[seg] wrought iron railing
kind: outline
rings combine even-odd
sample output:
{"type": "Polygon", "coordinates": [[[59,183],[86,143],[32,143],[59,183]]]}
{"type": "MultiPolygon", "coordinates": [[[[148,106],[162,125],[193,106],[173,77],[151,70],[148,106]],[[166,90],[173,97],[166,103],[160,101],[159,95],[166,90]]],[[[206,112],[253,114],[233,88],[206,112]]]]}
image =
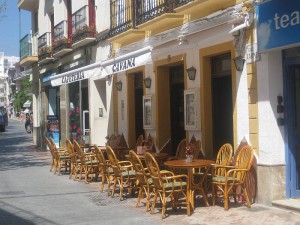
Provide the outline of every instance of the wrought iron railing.
{"type": "Polygon", "coordinates": [[[125,0],[112,0],[110,1],[111,7],[110,5],[111,15],[111,28],[109,34],[109,36],[113,36],[120,33],[124,32],[131,28],[135,27],[134,21],[135,19],[135,10],[134,12],[135,6],[133,5],[137,2],[136,1],[130,0],[131,1],[125,0]]]}
{"type": "Polygon", "coordinates": [[[67,37],[67,31],[68,33],[67,29],[68,27],[67,20],[64,20],[62,21],[54,27],[53,41],[56,41],[62,38],[67,37]]]}
{"type": "Polygon", "coordinates": [[[44,47],[52,45],[51,44],[51,32],[47,32],[43,34],[44,35],[39,36],[38,41],[38,47],[39,49],[44,47]]]}
{"type": "Polygon", "coordinates": [[[174,13],[175,9],[195,0],[142,0],[138,1],[132,0],[110,0],[111,8],[110,6],[111,12],[111,28],[108,36],[113,36],[123,32],[131,28],[135,28],[137,26],[162,15],[166,13],[174,13]]]}
{"type": "Polygon", "coordinates": [[[88,8],[89,10],[88,5],[86,5],[74,13],[72,15],[72,33],[73,35],[76,31],[77,30],[82,28],[83,26],[88,25],[88,8]]]}
{"type": "Polygon", "coordinates": [[[27,57],[32,55],[32,50],[31,35],[29,34],[25,35],[20,41],[20,60],[21,60],[27,57]]]}

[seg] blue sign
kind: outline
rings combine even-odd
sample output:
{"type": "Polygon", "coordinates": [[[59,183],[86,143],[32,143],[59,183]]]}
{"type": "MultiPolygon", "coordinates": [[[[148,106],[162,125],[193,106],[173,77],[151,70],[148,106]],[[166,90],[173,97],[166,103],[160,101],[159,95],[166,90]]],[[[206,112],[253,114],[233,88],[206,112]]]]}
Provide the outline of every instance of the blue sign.
{"type": "Polygon", "coordinates": [[[42,82],[44,83],[50,80],[52,76],[53,77],[57,74],[54,72],[52,73],[47,75],[43,77],[42,82]]]}
{"type": "Polygon", "coordinates": [[[285,46],[300,43],[300,0],[270,0],[258,6],[257,10],[258,14],[257,33],[258,43],[258,47],[259,51],[264,51],[285,46]]]}

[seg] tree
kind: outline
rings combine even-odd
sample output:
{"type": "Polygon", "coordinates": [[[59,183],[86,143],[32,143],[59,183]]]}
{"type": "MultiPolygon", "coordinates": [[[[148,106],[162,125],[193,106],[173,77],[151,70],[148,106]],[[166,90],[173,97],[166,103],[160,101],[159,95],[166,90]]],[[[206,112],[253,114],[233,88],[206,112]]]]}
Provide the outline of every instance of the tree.
{"type": "Polygon", "coordinates": [[[25,78],[27,79],[21,81],[20,89],[16,94],[15,92],[15,96],[14,105],[15,111],[19,111],[23,108],[23,104],[28,100],[32,101],[32,95],[29,93],[32,93],[32,85],[29,79],[29,77],[25,78]]]}
{"type": "Polygon", "coordinates": [[[0,22],[4,16],[5,18],[5,15],[3,15],[4,11],[6,10],[7,0],[4,0],[0,1],[0,22]]]}

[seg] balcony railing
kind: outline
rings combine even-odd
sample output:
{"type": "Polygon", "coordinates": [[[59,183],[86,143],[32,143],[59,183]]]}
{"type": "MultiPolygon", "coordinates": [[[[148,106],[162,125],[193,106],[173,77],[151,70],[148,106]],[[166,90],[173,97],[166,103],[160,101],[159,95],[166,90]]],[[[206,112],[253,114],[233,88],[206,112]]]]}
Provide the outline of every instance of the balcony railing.
{"type": "Polygon", "coordinates": [[[39,61],[44,60],[46,58],[50,58],[52,57],[52,53],[51,36],[51,32],[46,32],[38,38],[38,51],[39,61]]]}
{"type": "Polygon", "coordinates": [[[71,40],[72,39],[68,38],[68,21],[65,20],[61,22],[54,27],[54,38],[52,43],[53,51],[54,53],[66,48],[70,48],[71,46],[71,40]]]}
{"type": "Polygon", "coordinates": [[[45,33],[38,38],[38,47],[39,49],[46,46],[50,46],[51,44],[51,32],[47,32],[45,33]]]}
{"type": "Polygon", "coordinates": [[[76,11],[72,16],[72,42],[74,43],[88,37],[94,37],[95,35],[95,26],[90,26],[89,23],[89,16],[88,18],[89,12],[89,6],[87,5],[76,11]]]}
{"type": "Polygon", "coordinates": [[[112,25],[109,36],[113,36],[123,32],[131,28],[135,27],[134,21],[135,17],[134,9],[135,9],[134,5],[135,1],[117,0],[111,0],[111,8],[110,6],[111,12],[111,23],[112,25]]]}
{"type": "Polygon", "coordinates": [[[146,22],[162,15],[166,13],[175,13],[174,8],[175,9],[195,0],[144,0],[140,1],[130,0],[131,1],[125,0],[110,0],[111,8],[110,6],[111,12],[111,27],[109,35],[113,36],[128,30],[146,22]]]}
{"type": "Polygon", "coordinates": [[[29,56],[32,56],[32,50],[31,35],[28,34],[24,36],[20,41],[20,58],[21,60],[29,56]]]}
{"type": "Polygon", "coordinates": [[[62,21],[54,27],[54,32],[53,37],[54,41],[58,40],[64,37],[67,37],[68,33],[68,24],[67,22],[69,21],[64,20],[62,21]]]}

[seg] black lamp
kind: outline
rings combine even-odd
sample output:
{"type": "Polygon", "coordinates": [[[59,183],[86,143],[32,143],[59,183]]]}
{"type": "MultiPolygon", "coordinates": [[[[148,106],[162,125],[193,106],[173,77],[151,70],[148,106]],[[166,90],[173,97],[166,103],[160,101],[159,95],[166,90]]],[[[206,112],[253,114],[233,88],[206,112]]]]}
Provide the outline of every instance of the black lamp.
{"type": "Polygon", "coordinates": [[[242,71],[244,66],[245,59],[241,56],[238,56],[233,59],[234,61],[235,66],[237,71],[242,71]]]}
{"type": "Polygon", "coordinates": [[[188,67],[187,71],[189,79],[190,80],[195,80],[196,72],[196,70],[193,66],[189,68],[188,67]]]}
{"type": "Polygon", "coordinates": [[[121,91],[122,89],[122,81],[119,81],[115,83],[117,90],[117,91],[121,91]]]}
{"type": "Polygon", "coordinates": [[[144,79],[144,84],[146,88],[151,88],[151,79],[152,78],[148,77],[144,79]]]}

